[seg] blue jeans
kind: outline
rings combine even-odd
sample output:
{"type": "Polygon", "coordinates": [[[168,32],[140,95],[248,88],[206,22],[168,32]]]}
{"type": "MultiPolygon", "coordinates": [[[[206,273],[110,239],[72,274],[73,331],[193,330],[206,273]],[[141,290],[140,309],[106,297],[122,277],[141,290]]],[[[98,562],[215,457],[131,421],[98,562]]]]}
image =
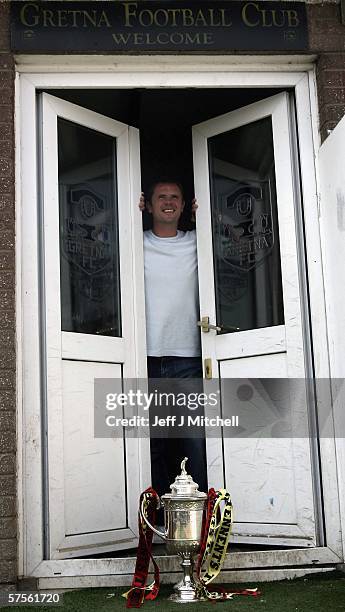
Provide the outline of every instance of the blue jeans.
{"type": "MultiPolygon", "coordinates": [[[[151,437],[151,455],[152,485],[159,495],[170,492],[170,485],[180,473],[180,464],[184,456],[188,457],[187,471],[199,485],[199,490],[207,492],[208,488],[207,481],[206,452],[205,438],[182,437],[178,438],[157,438],[151,437]]],[[[148,375],[150,388],[150,379],[161,378],[200,378],[200,392],[202,392],[202,362],[200,357],[148,357],[148,375]]]]}

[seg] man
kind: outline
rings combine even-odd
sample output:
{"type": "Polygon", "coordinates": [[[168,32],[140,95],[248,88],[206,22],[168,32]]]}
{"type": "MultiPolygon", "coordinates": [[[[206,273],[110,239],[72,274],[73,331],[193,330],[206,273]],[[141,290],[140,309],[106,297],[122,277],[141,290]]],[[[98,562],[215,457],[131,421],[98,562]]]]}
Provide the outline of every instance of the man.
{"type": "MultiPolygon", "coordinates": [[[[183,232],[177,228],[185,205],[182,185],[173,180],[165,179],[156,181],[149,191],[146,209],[152,216],[152,230],[144,231],[144,260],[148,369],[148,379],[161,378],[202,378],[200,334],[197,324],[199,313],[196,239],[195,231],[183,232]]],[[[151,438],[152,479],[154,488],[161,494],[169,490],[169,485],[177,474],[181,459],[185,456],[189,457],[189,471],[202,490],[207,490],[205,447],[205,439],[189,438],[151,438]]],[[[139,205],[141,211],[146,206],[143,193],[139,205]]],[[[192,211],[197,210],[196,200],[192,201],[192,211]]],[[[202,391],[201,381],[197,387],[202,391]]]]}

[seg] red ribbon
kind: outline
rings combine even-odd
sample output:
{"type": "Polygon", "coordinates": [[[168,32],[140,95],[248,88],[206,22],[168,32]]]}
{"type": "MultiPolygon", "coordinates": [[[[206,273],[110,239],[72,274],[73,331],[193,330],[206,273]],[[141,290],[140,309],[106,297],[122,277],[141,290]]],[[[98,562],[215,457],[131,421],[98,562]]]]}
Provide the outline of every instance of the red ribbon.
{"type": "MultiPolygon", "coordinates": [[[[140,512],[138,517],[139,535],[139,542],[135,570],[132,583],[132,589],[128,592],[126,608],[139,608],[142,604],[144,600],[153,600],[158,596],[160,582],[159,569],[152,556],[152,546],[153,532],[141,521],[140,512]],[[149,592],[145,594],[146,583],[147,579],[150,559],[154,566],[154,582],[152,587],[149,592]]],[[[150,487],[140,495],[140,508],[145,495],[149,495],[148,505],[146,510],[148,519],[151,524],[155,526],[156,516],[156,511],[158,504],[159,497],[155,490],[150,487]]]]}

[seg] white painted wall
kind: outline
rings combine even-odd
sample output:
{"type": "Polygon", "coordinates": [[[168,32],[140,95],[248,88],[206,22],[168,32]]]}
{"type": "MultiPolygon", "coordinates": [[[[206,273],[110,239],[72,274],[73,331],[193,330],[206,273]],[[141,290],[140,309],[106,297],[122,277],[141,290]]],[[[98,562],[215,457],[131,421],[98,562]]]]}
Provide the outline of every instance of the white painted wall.
{"type": "Polygon", "coordinates": [[[326,302],[328,335],[329,341],[330,368],[332,377],[345,377],[345,311],[344,307],[345,299],[345,163],[344,159],[345,153],[345,116],[323,144],[320,149],[319,159],[320,167],[320,220],[326,302]]]}
{"type": "Polygon", "coordinates": [[[343,544],[345,548],[345,416],[344,412],[345,390],[345,242],[345,116],[320,148],[319,157],[320,185],[320,220],[326,307],[330,368],[332,383],[334,429],[338,470],[338,481],[343,533],[343,544]]]}

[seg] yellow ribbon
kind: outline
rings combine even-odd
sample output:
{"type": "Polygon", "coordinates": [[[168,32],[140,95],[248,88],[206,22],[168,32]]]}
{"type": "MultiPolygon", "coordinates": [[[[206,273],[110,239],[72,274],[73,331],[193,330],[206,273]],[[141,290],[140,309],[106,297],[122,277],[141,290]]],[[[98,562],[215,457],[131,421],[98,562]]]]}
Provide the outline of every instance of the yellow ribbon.
{"type": "Polygon", "coordinates": [[[210,522],[206,545],[201,565],[199,577],[200,584],[199,595],[201,598],[204,594],[208,599],[231,599],[233,594],[227,593],[210,592],[206,587],[209,584],[217,577],[225,560],[233,519],[233,508],[229,492],[222,488],[217,494],[217,498],[215,502],[210,522]],[[223,510],[221,514],[219,523],[217,523],[217,516],[222,502],[225,502],[223,510]]]}

